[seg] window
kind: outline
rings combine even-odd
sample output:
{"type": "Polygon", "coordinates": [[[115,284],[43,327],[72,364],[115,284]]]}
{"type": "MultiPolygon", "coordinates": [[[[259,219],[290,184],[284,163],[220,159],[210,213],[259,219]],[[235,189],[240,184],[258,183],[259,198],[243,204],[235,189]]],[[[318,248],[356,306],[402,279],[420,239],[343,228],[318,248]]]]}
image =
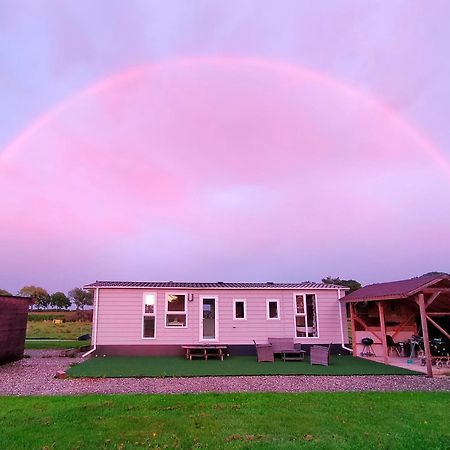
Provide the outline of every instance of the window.
{"type": "Polygon", "coordinates": [[[279,301],[277,300],[268,299],[267,302],[267,319],[279,319],[279,301]]]}
{"type": "Polygon", "coordinates": [[[180,328],[186,327],[187,323],[187,309],[186,305],[187,295],[185,294],[166,294],[166,327],[176,327],[180,328]]]}
{"type": "Polygon", "coordinates": [[[143,330],[143,338],[155,338],[156,334],[156,293],[144,293],[143,330]]]}
{"type": "Polygon", "coordinates": [[[317,314],[317,303],[315,294],[295,294],[294,298],[295,302],[295,315],[296,337],[318,337],[317,314]]]}
{"type": "Polygon", "coordinates": [[[246,300],[240,299],[236,299],[235,301],[234,299],[233,312],[233,320],[245,320],[247,315],[246,306],[246,300]]]}

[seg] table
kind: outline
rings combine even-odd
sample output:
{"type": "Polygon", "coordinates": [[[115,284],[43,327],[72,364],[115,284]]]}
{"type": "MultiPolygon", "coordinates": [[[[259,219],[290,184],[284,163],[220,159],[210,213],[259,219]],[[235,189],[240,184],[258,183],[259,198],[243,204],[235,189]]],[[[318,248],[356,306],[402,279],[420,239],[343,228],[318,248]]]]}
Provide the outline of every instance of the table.
{"type": "Polygon", "coordinates": [[[208,360],[208,357],[215,357],[219,358],[223,360],[225,352],[224,352],[227,348],[226,346],[216,345],[186,345],[181,347],[186,353],[186,359],[192,360],[192,358],[203,358],[204,360],[208,360]]]}
{"type": "Polygon", "coordinates": [[[281,353],[283,361],[300,361],[304,360],[304,356],[306,352],[307,351],[301,350],[280,350],[279,353],[281,353]]]}

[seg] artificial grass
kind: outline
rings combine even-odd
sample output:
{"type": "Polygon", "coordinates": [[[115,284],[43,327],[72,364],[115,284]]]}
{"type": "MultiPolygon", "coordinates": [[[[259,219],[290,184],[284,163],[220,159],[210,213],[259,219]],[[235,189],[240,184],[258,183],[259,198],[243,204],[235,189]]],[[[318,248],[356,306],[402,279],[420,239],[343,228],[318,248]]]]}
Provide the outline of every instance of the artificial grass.
{"type": "Polygon", "coordinates": [[[62,349],[77,348],[86,346],[90,346],[90,341],[66,340],[33,339],[27,339],[25,342],[25,349],[62,349]]]}
{"type": "Polygon", "coordinates": [[[173,395],[100,395],[61,397],[0,397],[0,432],[2,448],[14,449],[132,449],[136,448],[183,449],[201,448],[218,449],[296,449],[300,448],[353,449],[447,449],[450,441],[450,393],[405,392],[385,393],[362,393],[311,393],[297,394],[261,393],[173,395]]]}
{"type": "Polygon", "coordinates": [[[287,361],[277,360],[273,363],[258,363],[254,356],[237,356],[226,358],[222,361],[215,359],[205,361],[200,359],[189,361],[182,357],[171,356],[173,357],[94,357],[70,368],[67,372],[72,377],[173,377],[208,376],[265,375],[414,375],[419,373],[350,356],[332,356],[329,366],[310,365],[308,358],[303,361],[287,361]]]}

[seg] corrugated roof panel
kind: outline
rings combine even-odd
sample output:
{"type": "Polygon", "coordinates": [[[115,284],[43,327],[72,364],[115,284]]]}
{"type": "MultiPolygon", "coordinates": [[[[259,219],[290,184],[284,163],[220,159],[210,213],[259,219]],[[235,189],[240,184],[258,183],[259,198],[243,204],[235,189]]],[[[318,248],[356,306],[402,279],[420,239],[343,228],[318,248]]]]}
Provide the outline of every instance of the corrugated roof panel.
{"type": "Polygon", "coordinates": [[[147,282],[129,281],[97,281],[87,285],[84,288],[175,288],[198,289],[298,289],[349,289],[342,286],[320,283],[310,282],[288,283],[277,283],[273,282],[259,283],[227,282],[176,282],[172,281],[164,282],[159,282],[151,281],[147,282]]]}

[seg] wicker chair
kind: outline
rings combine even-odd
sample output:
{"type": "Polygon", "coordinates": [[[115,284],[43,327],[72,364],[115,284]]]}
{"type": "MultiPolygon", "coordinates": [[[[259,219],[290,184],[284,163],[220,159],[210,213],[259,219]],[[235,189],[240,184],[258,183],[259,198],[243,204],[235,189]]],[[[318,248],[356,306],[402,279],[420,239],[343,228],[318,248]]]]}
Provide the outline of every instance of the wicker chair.
{"type": "Polygon", "coordinates": [[[256,349],[257,359],[258,362],[274,362],[274,355],[273,351],[272,346],[271,344],[257,344],[255,340],[253,340],[256,349]]]}
{"type": "Polygon", "coordinates": [[[329,358],[331,346],[331,342],[328,346],[321,346],[315,345],[311,347],[310,352],[310,361],[311,365],[315,365],[313,364],[328,366],[329,364],[329,358]]]}

